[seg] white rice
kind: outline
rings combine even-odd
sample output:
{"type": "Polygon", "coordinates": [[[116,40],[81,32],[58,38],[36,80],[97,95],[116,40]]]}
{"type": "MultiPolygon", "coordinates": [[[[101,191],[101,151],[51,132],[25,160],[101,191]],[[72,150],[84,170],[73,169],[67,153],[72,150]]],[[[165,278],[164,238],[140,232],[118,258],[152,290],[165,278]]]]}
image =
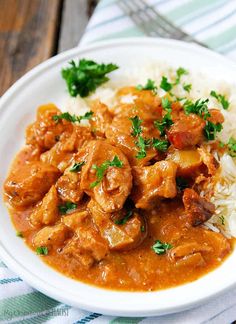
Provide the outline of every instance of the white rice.
{"type": "MultiPolygon", "coordinates": [[[[209,99],[209,107],[213,107],[219,109],[222,113],[225,119],[222,132],[217,136],[222,142],[227,143],[230,137],[236,138],[236,86],[221,80],[215,80],[201,73],[187,71],[190,73],[181,77],[181,83],[175,87],[172,92],[177,98],[186,97],[191,100],[195,101],[200,98],[203,99],[209,99]],[[226,96],[227,100],[231,103],[228,110],[224,110],[215,98],[210,95],[211,90],[215,90],[216,92],[226,96]],[[192,88],[188,94],[184,89],[181,84],[188,84],[192,84],[192,88]]],[[[91,100],[98,99],[107,105],[111,111],[117,103],[116,93],[118,89],[124,86],[128,86],[141,84],[145,85],[148,79],[152,79],[159,86],[162,76],[166,76],[170,82],[174,82],[176,75],[175,69],[162,62],[157,63],[120,71],[108,82],[100,87],[90,96],[84,99],[79,97],[75,98],[70,98],[67,103],[64,110],[74,114],[81,115],[89,110],[89,103],[91,100]]],[[[224,233],[227,237],[236,236],[236,159],[233,159],[229,154],[224,154],[219,160],[221,167],[221,173],[220,180],[216,183],[212,200],[216,207],[216,211],[212,218],[204,225],[215,231],[224,233]]],[[[122,103],[132,103],[134,98],[126,95],[122,99],[122,103]]],[[[162,96],[166,93],[162,90],[158,89],[159,96],[162,96]]]]}

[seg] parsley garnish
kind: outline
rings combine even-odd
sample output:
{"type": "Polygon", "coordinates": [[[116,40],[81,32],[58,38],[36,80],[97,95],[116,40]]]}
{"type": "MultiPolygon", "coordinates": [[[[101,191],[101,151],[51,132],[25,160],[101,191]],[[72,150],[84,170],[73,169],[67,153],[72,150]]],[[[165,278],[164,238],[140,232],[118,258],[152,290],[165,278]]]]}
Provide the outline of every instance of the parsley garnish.
{"type": "Polygon", "coordinates": [[[161,140],[157,138],[153,138],[152,142],[152,146],[157,150],[163,152],[167,151],[167,150],[169,146],[169,142],[166,140],[161,140]]]}
{"type": "Polygon", "coordinates": [[[96,174],[97,180],[93,182],[90,184],[90,188],[93,188],[99,184],[102,180],[105,174],[106,170],[110,167],[114,166],[115,167],[122,168],[123,164],[123,162],[119,160],[118,156],[115,156],[112,161],[108,161],[110,160],[103,162],[100,166],[94,165],[93,164],[92,169],[96,170],[96,174]]]}
{"type": "Polygon", "coordinates": [[[17,231],[16,234],[17,237],[23,238],[23,233],[21,231],[17,231]]]}
{"type": "Polygon", "coordinates": [[[133,213],[133,211],[128,211],[126,215],[122,219],[114,221],[116,222],[114,223],[118,225],[122,225],[126,224],[126,222],[132,217],[133,213]]]}
{"type": "Polygon", "coordinates": [[[84,115],[80,116],[72,115],[68,112],[63,113],[59,115],[56,115],[52,116],[52,119],[57,122],[60,120],[64,119],[68,121],[73,123],[75,122],[79,122],[80,124],[81,120],[83,120],[87,119],[88,120],[92,118],[93,112],[91,111],[87,112],[84,115]]]}
{"type": "Polygon", "coordinates": [[[220,220],[222,225],[225,225],[225,217],[222,215],[220,215],[219,218],[220,220]]]}
{"type": "Polygon", "coordinates": [[[162,105],[163,109],[167,111],[167,112],[171,112],[171,102],[167,99],[169,98],[162,98],[162,105]]]}
{"type": "Polygon", "coordinates": [[[183,106],[185,113],[188,114],[192,113],[198,115],[204,119],[206,120],[210,115],[207,104],[209,101],[209,99],[204,99],[206,100],[200,99],[199,99],[194,103],[189,100],[186,101],[183,106]]]}
{"type": "Polygon", "coordinates": [[[86,163],[84,162],[80,162],[76,163],[73,163],[75,164],[71,167],[73,168],[70,168],[70,172],[77,172],[81,171],[82,166],[86,163]]]}
{"type": "Polygon", "coordinates": [[[217,94],[213,89],[210,93],[211,96],[217,99],[218,102],[221,103],[221,104],[223,108],[223,109],[227,110],[228,109],[230,104],[228,100],[226,99],[224,95],[218,94],[217,94]]]}
{"type": "Polygon", "coordinates": [[[172,84],[169,82],[168,81],[167,77],[163,76],[162,75],[162,79],[160,84],[160,88],[161,88],[167,92],[171,90],[172,88],[172,84]]]}
{"type": "Polygon", "coordinates": [[[59,208],[59,212],[62,214],[67,214],[76,209],[77,208],[77,204],[71,202],[67,202],[63,205],[61,205],[57,208],[59,208]]]}
{"type": "Polygon", "coordinates": [[[181,80],[182,75],[187,75],[188,73],[189,72],[182,67],[179,67],[176,72],[177,76],[176,78],[175,85],[179,84],[180,82],[180,78],[181,80]]]}
{"type": "Polygon", "coordinates": [[[132,124],[132,131],[131,135],[135,137],[141,134],[142,131],[141,126],[142,121],[141,120],[138,116],[136,116],[132,118],[128,118],[131,120],[132,124]]]}
{"type": "Polygon", "coordinates": [[[192,84],[185,84],[184,83],[183,88],[186,92],[190,92],[190,91],[192,88],[192,84]]]}
{"type": "Polygon", "coordinates": [[[170,127],[173,123],[170,112],[167,112],[163,118],[162,121],[154,121],[154,126],[160,131],[160,135],[163,136],[165,135],[165,129],[170,127]]]}
{"type": "Polygon", "coordinates": [[[136,89],[139,90],[152,90],[155,94],[157,90],[157,87],[155,83],[156,82],[150,79],[149,78],[144,86],[140,85],[140,84],[136,86],[136,89]]]}
{"type": "Polygon", "coordinates": [[[40,246],[42,247],[37,247],[36,249],[36,253],[39,255],[48,255],[48,248],[46,247],[40,246]]]}
{"type": "Polygon", "coordinates": [[[231,137],[228,142],[227,144],[229,152],[229,153],[232,157],[236,157],[236,139],[235,139],[232,137],[231,137]]]}
{"type": "Polygon", "coordinates": [[[156,243],[152,246],[152,248],[156,254],[161,255],[166,253],[166,251],[172,248],[172,245],[168,243],[164,243],[159,240],[158,240],[154,242],[156,243]]]}
{"type": "Polygon", "coordinates": [[[215,124],[209,121],[206,121],[206,124],[204,129],[204,133],[205,137],[209,140],[215,140],[216,136],[216,133],[221,131],[223,128],[222,124],[218,123],[219,124],[215,124]]]}
{"type": "Polygon", "coordinates": [[[142,231],[140,232],[145,232],[145,226],[143,224],[140,229],[142,231]]]}
{"type": "Polygon", "coordinates": [[[118,66],[112,63],[108,64],[99,64],[91,60],[81,59],[77,65],[73,59],[70,63],[70,67],[62,69],[62,77],[65,79],[70,95],[75,98],[78,94],[82,97],[86,97],[92,92],[94,92],[97,87],[104,83],[110,79],[105,75],[119,68],[118,66]]]}
{"type": "Polygon", "coordinates": [[[135,142],[136,146],[140,148],[140,149],[137,155],[136,154],[136,158],[141,159],[145,157],[146,157],[146,149],[150,146],[151,142],[151,140],[150,139],[146,139],[141,136],[139,136],[137,141],[135,142]]]}

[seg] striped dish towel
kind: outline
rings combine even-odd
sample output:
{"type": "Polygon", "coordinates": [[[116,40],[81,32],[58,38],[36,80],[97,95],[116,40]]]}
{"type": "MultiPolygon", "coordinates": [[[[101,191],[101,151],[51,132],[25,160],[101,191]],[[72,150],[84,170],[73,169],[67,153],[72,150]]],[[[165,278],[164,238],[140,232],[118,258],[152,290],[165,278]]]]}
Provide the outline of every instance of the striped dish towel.
{"type": "MultiPolygon", "coordinates": [[[[150,318],[138,318],[110,317],[73,308],[58,302],[31,288],[16,275],[13,273],[0,261],[0,323],[31,323],[36,324],[41,323],[68,324],[73,323],[126,324],[146,323],[161,324],[180,324],[184,323],[191,324],[228,324],[236,320],[236,288],[229,292],[198,308],[176,314],[150,318]]],[[[152,5],[156,10],[185,32],[191,35],[200,42],[205,44],[209,47],[231,58],[236,60],[236,0],[146,0],[148,4],[152,5]]],[[[88,25],[86,32],[81,40],[80,45],[84,45],[96,41],[121,37],[144,36],[143,30],[136,26],[129,17],[125,16],[117,2],[120,0],[101,0],[98,5],[88,25]]]]}

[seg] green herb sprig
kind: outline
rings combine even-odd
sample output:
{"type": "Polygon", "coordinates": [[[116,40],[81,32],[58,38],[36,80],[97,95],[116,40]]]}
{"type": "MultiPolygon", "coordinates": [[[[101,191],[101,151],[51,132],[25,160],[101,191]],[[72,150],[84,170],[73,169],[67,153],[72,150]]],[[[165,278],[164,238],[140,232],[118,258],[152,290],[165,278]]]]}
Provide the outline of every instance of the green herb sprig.
{"type": "Polygon", "coordinates": [[[78,122],[80,123],[83,120],[88,120],[92,118],[93,112],[91,111],[87,112],[84,115],[80,116],[72,115],[68,112],[63,113],[59,115],[56,115],[52,116],[52,119],[57,122],[63,119],[73,123],[78,122]]]}
{"type": "Polygon", "coordinates": [[[140,85],[140,84],[136,86],[136,89],[139,90],[150,90],[154,92],[156,95],[157,89],[157,85],[156,87],[155,81],[154,81],[150,79],[149,78],[144,86],[140,85]]]}
{"type": "Polygon", "coordinates": [[[115,224],[119,225],[123,225],[127,223],[128,220],[132,217],[133,213],[133,211],[131,210],[129,211],[128,211],[126,215],[121,219],[115,221],[115,224]]]}
{"type": "Polygon", "coordinates": [[[117,65],[112,63],[106,64],[99,64],[91,60],[82,59],[77,63],[74,61],[69,62],[69,67],[62,69],[62,78],[66,81],[67,87],[69,92],[72,97],[76,97],[78,94],[82,97],[87,97],[91,93],[95,91],[97,87],[104,83],[110,79],[105,75],[119,68],[117,65]]]}
{"type": "Polygon", "coordinates": [[[155,241],[155,243],[152,247],[152,248],[156,254],[161,255],[166,253],[166,251],[172,248],[172,245],[168,243],[160,242],[162,241],[159,240],[155,241]]]}
{"type": "Polygon", "coordinates": [[[63,205],[59,205],[58,208],[60,213],[63,214],[67,214],[76,209],[77,208],[77,204],[67,201],[69,202],[67,202],[63,205]]]}
{"type": "Polygon", "coordinates": [[[109,167],[113,167],[122,168],[123,166],[123,162],[117,157],[119,156],[115,156],[112,161],[108,161],[110,160],[104,162],[99,166],[98,166],[94,164],[92,167],[92,169],[96,170],[96,177],[98,179],[90,184],[90,188],[93,188],[97,186],[102,181],[106,171],[109,167]]]}
{"type": "Polygon", "coordinates": [[[132,118],[128,118],[131,120],[132,124],[132,130],[131,134],[134,138],[135,137],[141,134],[142,130],[141,128],[142,120],[137,116],[136,116],[132,118]]]}
{"type": "Polygon", "coordinates": [[[48,255],[48,248],[43,246],[39,247],[36,248],[36,253],[39,255],[48,255]]]}
{"type": "Polygon", "coordinates": [[[70,168],[70,172],[77,172],[81,171],[82,166],[85,164],[84,160],[83,162],[78,162],[74,163],[74,165],[70,168]]]}
{"type": "Polygon", "coordinates": [[[215,140],[216,136],[219,131],[220,133],[223,128],[222,124],[219,123],[215,124],[210,121],[206,121],[206,124],[204,128],[204,134],[207,140],[215,140]]]}
{"type": "Polygon", "coordinates": [[[204,99],[206,100],[200,99],[199,99],[195,102],[193,102],[189,100],[186,100],[183,106],[184,110],[187,115],[191,113],[199,116],[205,120],[209,117],[211,116],[209,111],[208,108],[207,104],[209,101],[209,99],[204,99]]]}
{"type": "Polygon", "coordinates": [[[217,95],[216,91],[212,90],[210,93],[211,96],[213,97],[222,105],[223,109],[227,110],[228,109],[230,104],[228,100],[226,99],[224,95],[218,94],[217,95]]]}

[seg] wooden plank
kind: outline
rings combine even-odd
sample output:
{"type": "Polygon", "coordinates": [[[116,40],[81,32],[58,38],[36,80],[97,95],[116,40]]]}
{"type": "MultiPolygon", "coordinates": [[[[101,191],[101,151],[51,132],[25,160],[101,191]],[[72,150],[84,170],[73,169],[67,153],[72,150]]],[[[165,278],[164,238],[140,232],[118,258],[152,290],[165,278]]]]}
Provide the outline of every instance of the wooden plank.
{"type": "Polygon", "coordinates": [[[1,61],[0,70],[0,95],[12,84],[27,71],[36,65],[45,60],[55,53],[56,40],[58,24],[60,20],[61,0],[0,0],[0,63],[1,61]]]}
{"type": "Polygon", "coordinates": [[[62,52],[63,51],[74,47],[78,45],[80,39],[83,34],[85,29],[88,22],[88,16],[87,12],[88,8],[88,0],[64,0],[63,11],[62,21],[61,28],[59,43],[58,52],[62,52]]]}

